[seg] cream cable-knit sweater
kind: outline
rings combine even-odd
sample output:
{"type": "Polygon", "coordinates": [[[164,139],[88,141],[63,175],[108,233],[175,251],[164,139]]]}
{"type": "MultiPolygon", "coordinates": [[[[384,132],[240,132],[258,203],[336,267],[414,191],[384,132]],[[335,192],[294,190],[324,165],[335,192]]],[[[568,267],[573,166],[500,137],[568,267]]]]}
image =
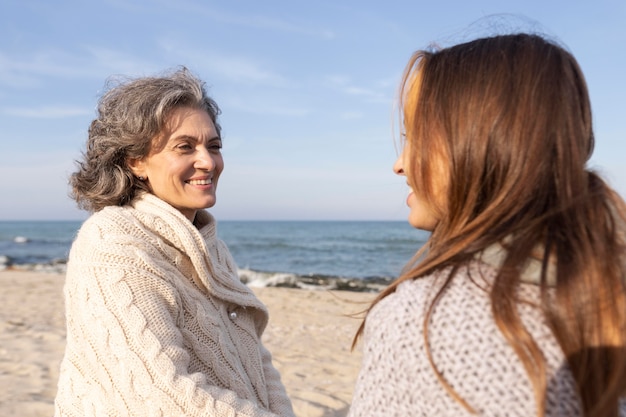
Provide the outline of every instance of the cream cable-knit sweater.
{"type": "Polygon", "coordinates": [[[271,363],[271,356],[261,343],[261,336],[268,320],[267,309],[238,278],[235,264],[227,248],[217,237],[213,218],[205,211],[198,212],[195,222],[203,225],[198,229],[178,211],[153,195],[145,194],[130,207],[108,207],[93,215],[81,227],[70,253],[65,286],[67,333],[67,345],[61,368],[54,416],[252,416],[256,417],[293,416],[293,411],[278,373],[271,363]]]}
{"type": "MultiPolygon", "coordinates": [[[[476,409],[479,416],[537,416],[537,409],[532,386],[521,362],[503,336],[493,320],[488,293],[484,290],[495,277],[497,269],[492,265],[476,260],[470,266],[459,270],[437,303],[430,321],[429,330],[430,344],[434,362],[445,378],[460,396],[476,409]]],[[[354,392],[349,417],[408,416],[422,416],[455,417],[472,415],[451,397],[436,377],[426,354],[422,323],[431,301],[451,270],[447,269],[426,277],[400,284],[394,293],[386,297],[375,306],[367,317],[363,338],[363,361],[354,392]]],[[[565,363],[564,356],[538,308],[522,303],[519,308],[523,322],[543,350],[548,367],[547,416],[575,417],[582,414],[571,372],[565,363]]],[[[539,287],[531,283],[534,277],[521,276],[527,283],[521,284],[520,295],[526,300],[539,300],[539,287]]],[[[620,416],[626,416],[626,403],[621,403],[620,416]]],[[[526,272],[532,272],[536,269],[531,264],[526,272]]]]}

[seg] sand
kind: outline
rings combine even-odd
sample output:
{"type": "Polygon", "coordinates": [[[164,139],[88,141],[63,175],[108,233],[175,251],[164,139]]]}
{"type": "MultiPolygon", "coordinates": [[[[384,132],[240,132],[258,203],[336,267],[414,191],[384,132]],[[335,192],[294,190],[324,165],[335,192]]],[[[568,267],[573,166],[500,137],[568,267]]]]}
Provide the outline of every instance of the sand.
{"type": "MultiPolygon", "coordinates": [[[[360,347],[351,352],[350,347],[353,336],[361,321],[348,316],[362,310],[372,298],[373,294],[339,291],[307,290],[280,288],[253,288],[255,292],[270,310],[270,322],[263,341],[273,355],[275,365],[279,370],[298,417],[325,417],[346,416],[361,359],[360,347]]],[[[65,334],[62,290],[64,275],[6,270],[0,273],[0,416],[40,417],[52,415],[59,365],[65,345],[65,334]]]]}

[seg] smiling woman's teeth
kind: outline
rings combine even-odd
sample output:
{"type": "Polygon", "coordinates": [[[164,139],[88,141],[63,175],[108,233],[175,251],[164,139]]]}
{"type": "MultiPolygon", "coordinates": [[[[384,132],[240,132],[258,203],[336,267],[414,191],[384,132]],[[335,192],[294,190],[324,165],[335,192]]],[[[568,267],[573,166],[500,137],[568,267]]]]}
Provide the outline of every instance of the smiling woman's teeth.
{"type": "Polygon", "coordinates": [[[208,185],[212,183],[211,179],[207,179],[205,180],[190,180],[187,182],[191,185],[208,185]]]}

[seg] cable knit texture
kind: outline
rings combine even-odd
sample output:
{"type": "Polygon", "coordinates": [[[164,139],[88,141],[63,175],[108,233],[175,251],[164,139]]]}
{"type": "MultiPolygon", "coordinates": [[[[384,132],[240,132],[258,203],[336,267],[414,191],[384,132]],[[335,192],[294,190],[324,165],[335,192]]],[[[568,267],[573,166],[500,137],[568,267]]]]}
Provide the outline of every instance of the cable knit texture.
{"type": "MultiPolygon", "coordinates": [[[[537,416],[537,410],[533,389],[524,367],[495,324],[491,311],[489,296],[486,290],[498,271],[494,267],[475,260],[468,267],[461,268],[455,275],[434,308],[429,327],[429,337],[434,363],[452,388],[482,416],[537,416]]],[[[363,338],[363,363],[357,380],[349,417],[406,416],[467,416],[472,415],[455,400],[438,380],[427,357],[422,323],[433,298],[449,274],[449,268],[428,276],[400,284],[394,293],[386,297],[375,306],[367,317],[363,338]]],[[[527,283],[520,284],[520,297],[530,303],[521,303],[518,308],[525,326],[542,348],[548,369],[548,386],[546,400],[546,416],[581,416],[581,407],[575,389],[574,381],[558,343],[547,326],[539,309],[531,304],[539,299],[539,286],[527,283]]],[[[619,414],[626,417],[626,408],[623,403],[619,414]]]]}
{"type": "Polygon", "coordinates": [[[261,337],[268,320],[267,310],[246,285],[240,282],[235,264],[226,246],[217,238],[214,220],[207,211],[199,211],[196,217],[197,228],[177,210],[151,194],[144,194],[130,207],[108,207],[90,217],[80,229],[70,253],[65,286],[67,333],[67,345],[61,368],[54,416],[293,416],[293,411],[278,373],[271,363],[271,356],[261,343],[261,337]]]}

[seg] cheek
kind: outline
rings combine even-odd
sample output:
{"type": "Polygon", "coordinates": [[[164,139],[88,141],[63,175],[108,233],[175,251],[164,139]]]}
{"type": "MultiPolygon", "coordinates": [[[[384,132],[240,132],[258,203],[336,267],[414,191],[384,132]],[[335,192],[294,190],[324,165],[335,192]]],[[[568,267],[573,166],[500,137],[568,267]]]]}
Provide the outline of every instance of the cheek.
{"type": "Polygon", "coordinates": [[[224,168],[224,161],[222,156],[220,155],[214,159],[215,165],[215,170],[218,176],[223,170],[224,168]]]}
{"type": "Polygon", "coordinates": [[[412,192],[407,199],[407,204],[410,210],[409,217],[409,222],[412,226],[420,229],[432,231],[435,226],[439,221],[439,216],[434,208],[426,199],[420,198],[412,192]]]}

